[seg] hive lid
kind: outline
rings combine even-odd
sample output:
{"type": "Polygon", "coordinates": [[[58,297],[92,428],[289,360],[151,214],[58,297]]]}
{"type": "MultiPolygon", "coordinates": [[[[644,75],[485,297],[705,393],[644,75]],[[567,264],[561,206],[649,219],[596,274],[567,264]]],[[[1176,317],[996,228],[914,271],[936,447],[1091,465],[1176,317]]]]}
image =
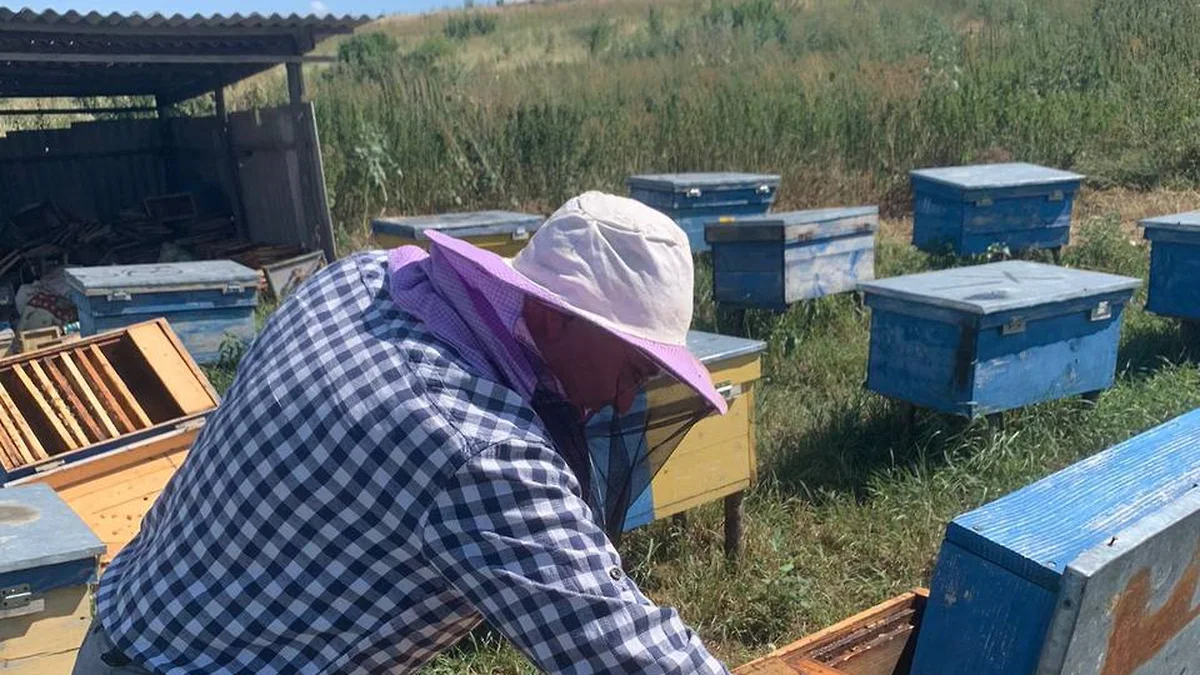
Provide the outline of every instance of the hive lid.
{"type": "Polygon", "coordinates": [[[689,350],[698,359],[706,365],[719,361],[736,357],[760,353],[766,350],[766,343],[759,341],[699,331],[689,331],[686,342],[689,350]]]}
{"type": "Polygon", "coordinates": [[[630,176],[627,180],[627,187],[663,191],[683,191],[695,188],[712,190],[731,189],[757,189],[764,185],[773,190],[779,187],[781,180],[780,175],[731,172],[708,172],[702,173],[647,174],[630,176]]]}
{"type": "Polygon", "coordinates": [[[1141,284],[1140,279],[1024,261],[1006,261],[996,263],[916,274],[861,283],[858,288],[865,293],[961,311],[977,315],[987,315],[1034,306],[1132,290],[1141,284]]]}
{"type": "Polygon", "coordinates": [[[911,176],[967,190],[1007,188],[1036,185],[1078,182],[1085,176],[1071,172],[1025,163],[1002,163],[953,167],[931,168],[911,171],[911,176]]]}
{"type": "Polygon", "coordinates": [[[1200,475],[1200,410],[1195,410],[1165,423],[953,520],[946,532],[946,540],[1052,590],[1056,589],[1063,569],[1087,550],[1105,543],[1139,521],[1195,491],[1200,475]]]}
{"type": "Polygon", "coordinates": [[[76,513],[48,485],[30,485],[17,487],[0,488],[0,574],[48,566],[97,557],[105,551],[105,546],[76,513]]]}
{"type": "Polygon", "coordinates": [[[874,233],[878,227],[878,208],[874,206],[859,206],[772,213],[768,214],[728,217],[706,226],[706,240],[711,243],[723,241],[792,241],[840,236],[853,233],[874,233]]]}
{"type": "Polygon", "coordinates": [[[1155,229],[1175,231],[1189,233],[1200,233],[1200,210],[1178,214],[1161,216],[1145,219],[1139,222],[1145,229],[1155,229]]]}
{"type": "Polygon", "coordinates": [[[372,222],[372,232],[410,239],[428,239],[426,231],[433,230],[460,238],[498,234],[530,234],[538,229],[546,218],[541,215],[498,210],[379,218],[372,222]]]}
{"type": "Polygon", "coordinates": [[[73,267],[66,270],[67,279],[72,288],[88,296],[109,294],[118,291],[131,293],[191,290],[222,290],[234,285],[246,288],[257,288],[259,276],[257,271],[228,260],[89,267],[73,267]]]}

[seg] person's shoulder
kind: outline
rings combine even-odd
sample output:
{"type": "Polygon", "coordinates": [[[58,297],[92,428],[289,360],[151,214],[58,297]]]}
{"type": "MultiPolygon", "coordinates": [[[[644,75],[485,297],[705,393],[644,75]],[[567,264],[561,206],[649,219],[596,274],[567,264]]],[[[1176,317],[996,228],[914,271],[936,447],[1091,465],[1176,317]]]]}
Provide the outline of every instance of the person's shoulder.
{"type": "MultiPolygon", "coordinates": [[[[512,389],[494,381],[473,374],[456,359],[434,358],[416,365],[415,372],[421,379],[430,401],[442,416],[460,432],[469,448],[478,449],[500,444],[525,445],[547,445],[548,437],[537,415],[526,401],[512,389]]],[[[439,351],[430,355],[443,356],[439,351]]]]}

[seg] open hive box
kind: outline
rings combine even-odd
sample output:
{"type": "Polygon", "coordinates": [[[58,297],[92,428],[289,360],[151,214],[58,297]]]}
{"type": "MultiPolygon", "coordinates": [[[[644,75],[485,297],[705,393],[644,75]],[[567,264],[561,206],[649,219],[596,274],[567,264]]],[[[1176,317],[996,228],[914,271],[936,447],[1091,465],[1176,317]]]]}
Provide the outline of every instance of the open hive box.
{"type": "Polygon", "coordinates": [[[907,675],[910,669],[918,630],[928,596],[928,590],[918,589],[899,596],[807,637],[769,655],[738,668],[734,675],[907,675]]]}
{"type": "Polygon", "coordinates": [[[0,360],[0,482],[7,486],[37,482],[50,484],[108,546],[105,562],[137,532],[142,517],[183,458],[208,414],[218,406],[217,394],[164,320],[155,320],[53,348],[0,360]]]}

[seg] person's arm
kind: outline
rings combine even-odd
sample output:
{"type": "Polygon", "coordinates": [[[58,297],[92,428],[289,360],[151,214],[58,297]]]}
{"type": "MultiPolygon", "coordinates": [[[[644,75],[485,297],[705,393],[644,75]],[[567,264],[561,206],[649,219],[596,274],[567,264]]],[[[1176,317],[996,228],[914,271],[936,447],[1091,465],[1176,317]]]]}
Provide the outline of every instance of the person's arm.
{"type": "Polygon", "coordinates": [[[430,509],[422,532],[426,555],[494,628],[498,629],[535,664],[548,673],[603,673],[722,674],[728,671],[707,652],[697,635],[685,626],[674,610],[653,605],[621,570],[619,556],[579,495],[579,485],[562,458],[550,448],[497,446],[476,455],[457,471],[430,509]]]}

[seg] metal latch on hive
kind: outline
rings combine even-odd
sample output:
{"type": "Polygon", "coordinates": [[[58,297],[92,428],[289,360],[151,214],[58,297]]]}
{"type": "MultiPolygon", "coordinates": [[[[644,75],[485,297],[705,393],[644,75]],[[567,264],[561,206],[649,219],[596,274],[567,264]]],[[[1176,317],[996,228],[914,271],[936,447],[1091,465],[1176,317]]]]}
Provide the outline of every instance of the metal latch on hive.
{"type": "Polygon", "coordinates": [[[736,400],[743,392],[741,383],[724,382],[716,387],[716,392],[729,404],[736,400]]]}
{"type": "Polygon", "coordinates": [[[1090,321],[1100,321],[1110,319],[1112,316],[1112,309],[1110,301],[1101,301],[1090,312],[1090,321]]]}
{"type": "Polygon", "coordinates": [[[1001,328],[1002,335],[1010,335],[1022,333],[1026,330],[1026,322],[1024,318],[1017,317],[1013,317],[1003,324],[1001,328]]]}

